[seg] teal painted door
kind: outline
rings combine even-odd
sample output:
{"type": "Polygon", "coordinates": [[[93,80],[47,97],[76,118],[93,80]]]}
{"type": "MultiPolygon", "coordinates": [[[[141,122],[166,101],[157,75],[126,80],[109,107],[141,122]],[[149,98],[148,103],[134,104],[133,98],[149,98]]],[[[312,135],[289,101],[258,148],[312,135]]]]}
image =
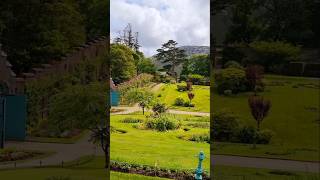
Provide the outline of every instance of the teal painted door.
{"type": "Polygon", "coordinates": [[[111,100],[111,106],[118,106],[119,104],[119,92],[115,91],[111,91],[110,94],[111,99],[110,97],[111,100]]]}
{"type": "Polygon", "coordinates": [[[22,140],[24,140],[26,135],[26,100],[25,96],[2,96],[4,97],[1,97],[5,99],[5,103],[0,103],[0,107],[2,110],[0,110],[0,130],[3,130],[3,125],[5,125],[5,139],[22,140]],[[3,112],[4,108],[5,112],[3,112]]]}

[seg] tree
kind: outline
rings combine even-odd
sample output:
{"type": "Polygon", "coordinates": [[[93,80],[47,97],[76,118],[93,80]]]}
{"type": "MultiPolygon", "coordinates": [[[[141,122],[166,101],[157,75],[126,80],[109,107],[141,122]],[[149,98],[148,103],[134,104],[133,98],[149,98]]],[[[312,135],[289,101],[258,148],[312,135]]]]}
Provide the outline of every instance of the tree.
{"type": "Polygon", "coordinates": [[[251,112],[252,116],[253,116],[257,123],[257,128],[258,132],[260,129],[260,125],[263,120],[268,114],[269,111],[271,107],[271,103],[270,101],[263,98],[264,97],[256,96],[251,96],[248,98],[248,102],[251,112]]]}
{"type": "Polygon", "coordinates": [[[110,54],[111,74],[113,79],[115,83],[120,83],[128,80],[135,76],[137,71],[136,69],[134,57],[133,54],[135,53],[129,48],[124,45],[118,44],[113,44],[112,46],[111,44],[110,54]]]}
{"type": "Polygon", "coordinates": [[[190,92],[188,92],[188,97],[191,105],[192,101],[192,100],[194,97],[195,96],[194,93],[190,92]]]}
{"type": "Polygon", "coordinates": [[[187,76],[191,74],[198,74],[207,77],[211,76],[210,75],[210,60],[208,55],[206,54],[197,54],[193,55],[189,58],[183,63],[183,68],[181,74],[185,76],[187,76]]]}
{"type": "Polygon", "coordinates": [[[157,60],[166,65],[166,67],[165,67],[170,74],[175,77],[175,78],[177,82],[177,78],[176,67],[182,63],[186,59],[186,55],[184,50],[178,48],[177,45],[178,44],[177,42],[173,40],[169,40],[166,44],[165,42],[160,49],[157,49],[158,54],[155,56],[157,60]]]}
{"type": "Polygon", "coordinates": [[[226,36],[226,42],[230,43],[239,42],[243,42],[247,44],[251,42],[256,39],[259,34],[261,28],[260,25],[257,20],[257,17],[253,15],[258,7],[258,3],[254,0],[236,0],[234,6],[233,5],[231,9],[232,15],[232,24],[226,36]]]}
{"type": "Polygon", "coordinates": [[[262,81],[261,83],[263,76],[263,67],[258,65],[251,65],[246,68],[246,79],[247,79],[250,90],[252,90],[255,92],[255,96],[257,92],[257,86],[260,82],[261,85],[262,81]]]}
{"type": "Polygon", "coordinates": [[[89,129],[92,133],[92,137],[94,142],[98,142],[105,154],[105,165],[107,169],[109,165],[109,155],[108,148],[109,131],[108,122],[105,120],[107,115],[107,111],[108,107],[106,106],[107,96],[107,87],[103,85],[97,83],[84,86],[78,85],[71,86],[66,89],[60,93],[56,94],[52,99],[50,104],[51,108],[49,115],[49,121],[53,123],[55,127],[59,128],[61,132],[64,129],[70,129],[72,126],[78,128],[85,129],[89,129]]]}
{"type": "Polygon", "coordinates": [[[138,74],[145,73],[151,74],[155,74],[156,70],[156,68],[153,62],[152,62],[150,58],[146,58],[142,59],[142,60],[138,62],[137,67],[138,74]]]}
{"type": "Polygon", "coordinates": [[[35,0],[23,1],[25,0],[19,0],[13,1],[5,0],[0,2],[0,9],[4,27],[1,37],[1,42],[8,55],[8,59],[11,63],[15,72],[18,73],[24,72],[29,70],[34,66],[41,63],[47,63],[47,61],[55,58],[58,59],[69,51],[73,47],[85,43],[85,31],[81,14],[77,10],[77,4],[73,1],[61,1],[55,0],[42,2],[35,0]]]}

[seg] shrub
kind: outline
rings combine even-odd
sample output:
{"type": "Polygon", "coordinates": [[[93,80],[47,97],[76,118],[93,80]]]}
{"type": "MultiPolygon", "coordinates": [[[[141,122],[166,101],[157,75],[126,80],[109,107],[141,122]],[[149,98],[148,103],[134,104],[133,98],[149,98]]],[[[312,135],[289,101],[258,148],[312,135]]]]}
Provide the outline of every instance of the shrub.
{"type": "Polygon", "coordinates": [[[144,121],[141,119],[129,117],[127,118],[126,118],[120,121],[123,123],[140,123],[144,121]]]}
{"type": "Polygon", "coordinates": [[[189,88],[185,85],[177,85],[177,90],[180,92],[187,91],[188,89],[189,88]]]}
{"type": "Polygon", "coordinates": [[[215,81],[217,86],[218,93],[220,94],[224,93],[225,90],[231,90],[233,94],[240,93],[238,92],[243,92],[247,90],[246,82],[246,78],[245,71],[241,69],[231,68],[226,68],[216,73],[215,77],[215,81]]]}
{"type": "Polygon", "coordinates": [[[167,108],[165,104],[163,103],[157,103],[153,105],[152,109],[154,113],[159,114],[163,113],[167,111],[167,108]]]}
{"type": "Polygon", "coordinates": [[[188,81],[192,82],[193,84],[200,85],[204,80],[204,76],[197,74],[191,74],[189,75],[188,76],[188,81]]]}
{"type": "Polygon", "coordinates": [[[274,134],[271,130],[265,129],[267,130],[263,130],[259,131],[258,136],[258,138],[257,143],[260,144],[269,144],[271,140],[271,139],[274,135],[274,134]]]}
{"type": "Polygon", "coordinates": [[[232,90],[224,90],[223,94],[227,96],[233,95],[232,94],[232,90]]]}
{"type": "Polygon", "coordinates": [[[235,61],[229,61],[225,63],[224,66],[226,68],[233,68],[242,69],[244,68],[240,65],[241,64],[235,61]]]}
{"type": "Polygon", "coordinates": [[[173,103],[177,106],[184,106],[185,101],[184,100],[183,98],[179,97],[175,99],[175,103],[173,103]]]}
{"type": "Polygon", "coordinates": [[[158,131],[164,132],[165,131],[178,129],[181,125],[181,123],[172,117],[170,116],[160,116],[156,118],[151,118],[146,121],[144,125],[145,125],[145,128],[150,129],[154,129],[158,131]]]}
{"type": "Polygon", "coordinates": [[[214,113],[213,118],[213,128],[212,135],[214,139],[214,140],[223,141],[228,141],[232,140],[232,139],[236,133],[239,127],[239,124],[236,116],[232,113],[228,111],[220,111],[222,112],[214,113]]]}
{"type": "Polygon", "coordinates": [[[254,143],[255,140],[257,144],[269,144],[271,140],[271,139],[274,135],[275,134],[271,131],[266,129],[266,130],[257,131],[254,127],[250,126],[243,126],[239,131],[237,135],[237,141],[241,143],[247,143],[249,144],[254,143]],[[256,137],[256,141],[255,139],[256,137]]]}
{"type": "Polygon", "coordinates": [[[254,143],[254,138],[256,134],[256,129],[254,127],[250,126],[245,126],[241,128],[238,133],[237,136],[238,141],[242,143],[246,143],[251,144],[249,143],[254,143]]]}
{"type": "Polygon", "coordinates": [[[298,60],[301,51],[300,47],[297,47],[289,43],[284,42],[280,41],[273,41],[269,42],[265,41],[257,41],[250,44],[250,46],[256,55],[255,57],[250,60],[254,63],[259,64],[265,67],[268,72],[281,73],[283,73],[284,69],[280,67],[282,66],[280,65],[287,65],[289,62],[298,60]],[[277,66],[280,68],[275,68],[275,66],[277,66]]]}
{"type": "Polygon", "coordinates": [[[205,142],[210,143],[210,134],[208,133],[205,133],[201,134],[192,134],[190,138],[189,139],[190,141],[201,142],[205,142]]]}
{"type": "Polygon", "coordinates": [[[187,101],[184,103],[184,107],[194,107],[196,106],[189,101],[187,101]]]}

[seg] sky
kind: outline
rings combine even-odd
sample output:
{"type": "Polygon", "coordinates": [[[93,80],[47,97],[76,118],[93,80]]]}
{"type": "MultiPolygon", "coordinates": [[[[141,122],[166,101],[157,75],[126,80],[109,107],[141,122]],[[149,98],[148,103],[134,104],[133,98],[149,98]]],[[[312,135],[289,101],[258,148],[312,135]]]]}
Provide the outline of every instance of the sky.
{"type": "Polygon", "coordinates": [[[111,27],[111,39],[117,37],[119,33],[118,32],[124,29],[128,23],[130,23],[134,32],[139,32],[139,41],[141,46],[140,50],[148,57],[156,54],[156,49],[160,48],[162,44],[166,43],[170,39],[177,41],[179,46],[188,45],[209,46],[210,42],[210,21],[209,0],[111,0],[110,5],[111,27]]]}

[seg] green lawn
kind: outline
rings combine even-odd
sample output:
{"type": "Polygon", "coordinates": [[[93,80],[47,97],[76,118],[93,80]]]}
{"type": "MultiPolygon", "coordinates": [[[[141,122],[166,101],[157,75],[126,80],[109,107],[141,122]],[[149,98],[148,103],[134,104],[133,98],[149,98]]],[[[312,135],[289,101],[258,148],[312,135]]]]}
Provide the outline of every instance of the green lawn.
{"type": "MultiPolygon", "coordinates": [[[[144,119],[146,117],[142,115],[111,115],[111,124],[114,128],[128,131],[124,134],[116,133],[111,133],[111,159],[117,161],[147,165],[176,169],[196,169],[198,161],[197,155],[202,149],[207,157],[204,161],[204,168],[208,171],[210,167],[209,160],[209,155],[210,145],[207,143],[198,143],[180,139],[176,136],[204,133],[209,133],[209,128],[190,128],[191,130],[186,132],[182,129],[166,132],[159,132],[151,130],[142,130],[132,127],[133,124],[127,123],[122,123],[121,120],[127,117],[132,117],[144,119]]],[[[195,123],[201,119],[200,117],[193,117],[185,115],[176,116],[176,118],[183,120],[183,124],[186,125],[190,123],[195,123]]],[[[209,118],[204,119],[209,125],[209,118]]]]}
{"type": "MultiPolygon", "coordinates": [[[[46,180],[50,178],[57,177],[69,178],[68,180],[107,180],[107,173],[104,168],[104,157],[97,157],[92,160],[86,163],[79,166],[66,168],[31,168],[27,169],[7,170],[0,170],[0,179],[3,180],[42,180],[46,180]]],[[[166,179],[162,178],[149,177],[138,175],[121,173],[115,172],[111,172],[110,176],[112,180],[150,180],[152,179],[157,180],[166,179]]],[[[54,179],[49,179],[52,180],[54,179]]]]}
{"type": "MultiPolygon", "coordinates": [[[[107,179],[107,173],[104,168],[104,157],[99,156],[81,165],[73,167],[65,168],[36,168],[4,170],[0,170],[0,174],[1,180],[42,180],[50,180],[47,178],[58,177],[69,178],[69,180],[102,180],[107,179]]],[[[319,175],[312,173],[288,172],[282,172],[264,169],[245,168],[225,166],[215,166],[214,179],[217,180],[320,180],[319,175]]],[[[150,177],[132,174],[128,174],[115,172],[112,171],[110,176],[112,180],[165,180],[165,178],[150,177]]]]}
{"type": "MultiPolygon", "coordinates": [[[[230,154],[256,156],[281,158],[288,159],[319,161],[319,122],[320,124],[319,117],[319,79],[279,76],[272,76],[270,75],[265,78],[267,85],[266,90],[261,95],[271,100],[272,106],[269,114],[262,124],[262,129],[270,129],[276,133],[270,145],[261,145],[256,149],[252,149],[250,145],[226,143],[218,143],[213,150],[214,153],[219,154],[230,154]]],[[[255,121],[252,117],[248,106],[247,99],[250,93],[242,93],[238,95],[230,97],[228,97],[221,95],[216,95],[212,103],[217,111],[227,109],[237,114],[242,122],[246,124],[250,124],[255,126],[255,121]]]]}
{"type": "Polygon", "coordinates": [[[188,96],[188,92],[179,92],[177,89],[177,84],[164,84],[158,91],[156,94],[157,96],[161,93],[161,97],[159,97],[160,100],[165,103],[169,108],[174,109],[186,111],[210,112],[210,86],[208,86],[192,85],[193,89],[192,91],[195,95],[194,99],[192,101],[193,104],[195,104],[195,107],[185,107],[175,106],[174,103],[176,98],[180,97],[187,101],[189,101],[188,96]]]}
{"type": "Polygon", "coordinates": [[[246,168],[227,166],[215,166],[214,173],[214,179],[217,180],[318,180],[320,179],[319,174],[313,173],[290,172],[286,171],[282,171],[263,169],[250,168],[246,168]]]}

